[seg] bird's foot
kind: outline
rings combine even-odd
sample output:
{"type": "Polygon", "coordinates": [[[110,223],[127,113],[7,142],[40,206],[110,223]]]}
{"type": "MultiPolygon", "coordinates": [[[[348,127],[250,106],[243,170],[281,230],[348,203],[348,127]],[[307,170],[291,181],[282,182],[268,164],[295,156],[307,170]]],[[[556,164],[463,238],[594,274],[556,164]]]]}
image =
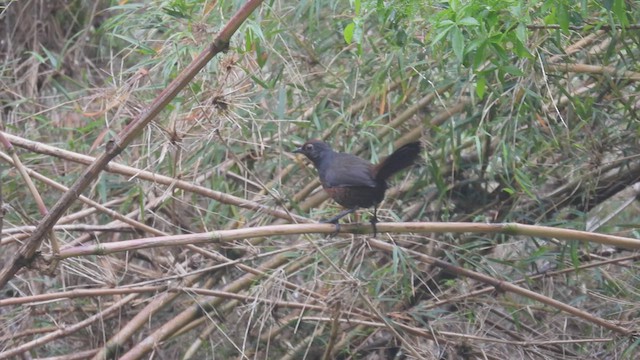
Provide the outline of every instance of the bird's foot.
{"type": "Polygon", "coordinates": [[[373,237],[375,238],[377,235],[377,227],[376,225],[378,222],[377,216],[374,215],[370,221],[371,224],[373,229],[373,237]]]}
{"type": "Polygon", "coordinates": [[[336,230],[332,235],[332,236],[336,236],[340,231],[340,227],[339,220],[345,216],[352,213],[356,211],[356,208],[352,208],[348,209],[345,209],[335,216],[327,220],[321,221],[323,223],[331,223],[335,225],[336,226],[336,230]]]}
{"type": "Polygon", "coordinates": [[[323,223],[327,223],[334,224],[335,226],[335,230],[332,234],[331,232],[331,237],[334,237],[338,235],[341,229],[339,221],[339,219],[331,218],[333,219],[323,220],[319,222],[323,223]]]}

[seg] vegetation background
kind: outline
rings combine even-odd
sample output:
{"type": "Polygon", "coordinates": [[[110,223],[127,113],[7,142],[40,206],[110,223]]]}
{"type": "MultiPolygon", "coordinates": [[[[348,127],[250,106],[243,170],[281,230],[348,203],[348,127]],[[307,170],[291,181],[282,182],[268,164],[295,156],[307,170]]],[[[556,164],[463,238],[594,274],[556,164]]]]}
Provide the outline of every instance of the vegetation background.
{"type": "MultiPolygon", "coordinates": [[[[51,265],[51,241],[42,244],[41,256],[0,289],[0,358],[32,359],[137,358],[192,359],[637,359],[640,322],[640,275],[637,248],[565,239],[555,229],[583,230],[637,238],[640,155],[640,3],[630,0],[493,0],[283,1],[264,2],[233,36],[228,52],[217,55],[124,151],[58,222],[53,233],[63,256],[51,265]],[[398,233],[347,234],[331,237],[313,230],[301,235],[263,225],[315,222],[339,211],[319,188],[314,169],[289,151],[309,138],[323,138],[339,150],[359,154],[375,163],[402,143],[420,140],[425,148],[421,164],[396,176],[379,213],[382,221],[400,223],[398,233]],[[412,222],[532,223],[552,227],[544,236],[533,236],[513,227],[509,234],[479,231],[429,231],[410,228],[412,222]],[[176,246],[137,246],[146,238],[159,236],[176,246]],[[89,245],[121,243],[119,250],[107,254],[89,245]],[[229,229],[221,239],[205,232],[229,229]]],[[[1,187],[3,212],[0,265],[6,265],[43,215],[117,134],[150,106],[154,98],[208,45],[242,5],[243,1],[63,1],[21,0],[0,3],[0,117],[3,135],[1,187]]],[[[369,212],[361,211],[357,221],[366,222],[369,212]]]]}

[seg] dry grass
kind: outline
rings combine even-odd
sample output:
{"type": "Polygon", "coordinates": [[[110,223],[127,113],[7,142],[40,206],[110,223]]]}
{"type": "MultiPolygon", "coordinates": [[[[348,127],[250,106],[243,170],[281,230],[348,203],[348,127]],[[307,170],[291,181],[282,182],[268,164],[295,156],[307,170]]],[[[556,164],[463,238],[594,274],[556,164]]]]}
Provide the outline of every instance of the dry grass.
{"type": "MultiPolygon", "coordinates": [[[[637,69],[633,65],[639,55],[637,33],[612,30],[562,32],[552,28],[529,28],[528,39],[534,59],[512,58],[515,71],[503,73],[486,63],[487,92],[482,98],[474,91],[479,76],[438,47],[420,43],[431,23],[419,16],[403,25],[410,42],[398,43],[398,29],[370,16],[362,53],[355,44],[346,45],[337,25],[353,14],[344,4],[272,2],[263,6],[232,39],[230,50],[214,58],[101,174],[50,231],[37,256],[0,291],[0,358],[27,358],[340,359],[633,359],[637,349],[639,288],[636,183],[640,177],[637,69]],[[374,240],[365,226],[343,226],[344,233],[331,238],[332,227],[313,223],[339,210],[321,190],[312,167],[288,151],[312,136],[329,140],[335,147],[377,161],[400,144],[419,139],[427,147],[422,164],[396,177],[379,213],[381,234],[374,240]],[[509,222],[550,226],[535,232],[524,226],[491,227],[485,224],[509,222]],[[584,230],[612,235],[599,237],[571,230],[584,230]]],[[[0,152],[3,217],[0,259],[3,268],[65,191],[120,132],[147,110],[155,97],[209,44],[237,9],[233,4],[182,2],[149,3],[27,0],[8,2],[2,8],[0,96],[4,144],[0,152]]],[[[367,224],[368,212],[352,219],[367,224]]]]}

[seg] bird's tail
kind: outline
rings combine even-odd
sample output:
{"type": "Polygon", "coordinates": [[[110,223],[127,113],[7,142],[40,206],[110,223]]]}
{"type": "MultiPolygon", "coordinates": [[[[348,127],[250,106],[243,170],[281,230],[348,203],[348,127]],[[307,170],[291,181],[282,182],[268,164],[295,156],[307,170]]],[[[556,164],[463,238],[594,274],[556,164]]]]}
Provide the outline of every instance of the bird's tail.
{"type": "Polygon", "coordinates": [[[374,172],[376,181],[385,181],[394,174],[414,164],[415,161],[419,158],[419,154],[421,150],[420,142],[413,142],[402,146],[396,150],[390,155],[374,167],[374,172]]]}

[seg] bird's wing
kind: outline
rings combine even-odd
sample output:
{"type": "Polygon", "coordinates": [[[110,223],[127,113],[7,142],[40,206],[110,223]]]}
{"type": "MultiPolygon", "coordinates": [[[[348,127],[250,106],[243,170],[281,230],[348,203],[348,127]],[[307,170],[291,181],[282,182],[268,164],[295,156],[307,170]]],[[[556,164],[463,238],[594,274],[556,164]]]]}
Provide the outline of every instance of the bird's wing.
{"type": "Polygon", "coordinates": [[[321,176],[321,180],[324,186],[329,187],[342,187],[361,186],[376,187],[376,183],[372,174],[372,165],[368,162],[354,155],[343,153],[339,153],[333,159],[332,163],[321,176]]]}

